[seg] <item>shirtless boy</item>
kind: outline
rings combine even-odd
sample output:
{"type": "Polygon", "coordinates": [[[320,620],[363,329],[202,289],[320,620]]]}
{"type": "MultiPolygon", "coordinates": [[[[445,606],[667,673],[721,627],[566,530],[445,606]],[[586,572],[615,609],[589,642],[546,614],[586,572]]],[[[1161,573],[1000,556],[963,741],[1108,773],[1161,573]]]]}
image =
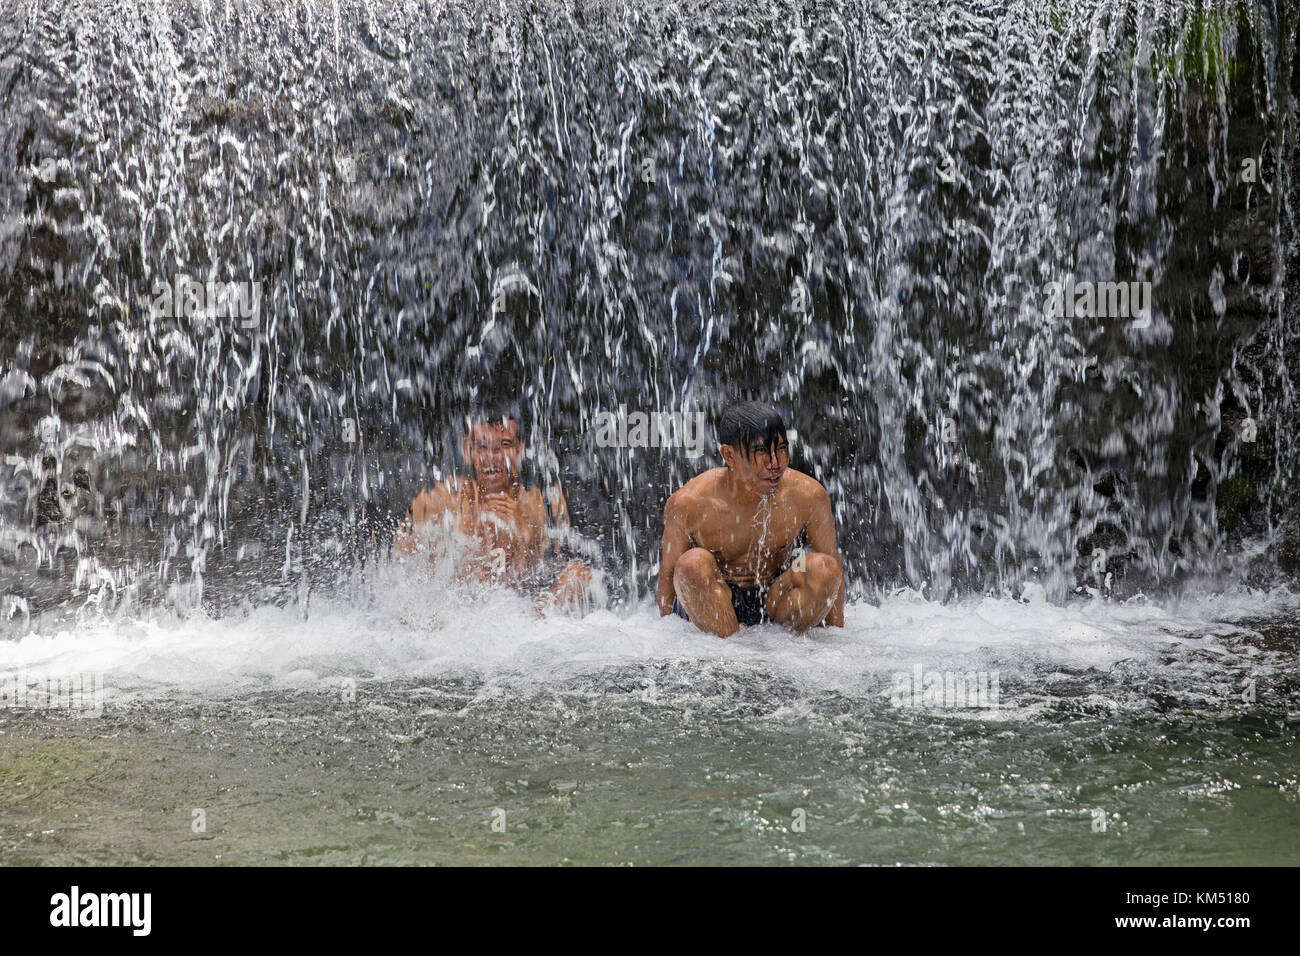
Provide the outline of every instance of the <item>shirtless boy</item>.
{"type": "MultiPolygon", "coordinates": [[[[552,525],[558,530],[569,527],[568,505],[559,487],[548,487],[545,501],[539,488],[526,486],[519,480],[523,449],[517,416],[481,414],[470,425],[460,444],[463,458],[472,467],[473,477],[454,477],[418,494],[412,502],[406,520],[394,540],[396,551],[409,556],[419,551],[419,536],[439,527],[455,531],[463,545],[456,555],[456,580],[504,583],[521,590],[536,582],[551,556],[559,557],[559,545],[549,540],[547,532],[548,502],[552,525]]],[[[578,609],[585,599],[592,574],[581,562],[573,561],[563,568],[538,600],[538,610],[553,606],[566,610],[578,609]]]]}
{"type": "Polygon", "coordinates": [[[703,630],[724,638],[736,634],[740,627],[770,621],[801,632],[822,623],[843,627],[844,583],[829,495],[814,478],[790,468],[785,424],[775,409],[759,402],[743,402],[729,406],[722,414],[719,430],[720,452],[726,465],[700,474],[672,495],[665,506],[661,565],[657,593],[660,615],[679,614],[703,630]],[[804,533],[809,552],[790,562],[795,542],[804,533]]]}

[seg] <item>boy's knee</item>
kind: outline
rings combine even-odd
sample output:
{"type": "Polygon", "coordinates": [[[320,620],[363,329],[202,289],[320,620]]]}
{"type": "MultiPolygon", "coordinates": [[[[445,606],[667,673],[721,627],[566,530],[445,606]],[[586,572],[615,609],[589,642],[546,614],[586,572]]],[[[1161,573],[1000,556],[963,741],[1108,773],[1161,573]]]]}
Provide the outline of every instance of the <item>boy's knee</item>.
{"type": "Polygon", "coordinates": [[[578,582],[584,584],[590,583],[592,579],[591,571],[580,561],[573,560],[563,569],[559,577],[562,580],[566,582],[578,582]]]}
{"type": "Polygon", "coordinates": [[[838,557],[818,552],[806,555],[804,572],[807,577],[808,582],[819,590],[824,590],[829,593],[839,588],[842,578],[842,565],[838,557]]]}
{"type": "Polygon", "coordinates": [[[717,565],[712,553],[705,549],[696,547],[688,550],[680,556],[674,568],[673,576],[674,584],[680,581],[688,586],[697,586],[704,585],[717,574],[717,565]]]}

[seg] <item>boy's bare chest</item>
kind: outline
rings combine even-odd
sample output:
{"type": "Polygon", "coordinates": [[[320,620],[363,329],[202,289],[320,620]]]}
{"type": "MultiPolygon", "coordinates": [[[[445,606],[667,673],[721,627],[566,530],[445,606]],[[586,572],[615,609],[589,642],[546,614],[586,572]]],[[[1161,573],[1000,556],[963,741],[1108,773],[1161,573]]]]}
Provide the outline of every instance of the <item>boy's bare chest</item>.
{"type": "Polygon", "coordinates": [[[788,548],[804,528],[804,520],[790,508],[761,508],[755,513],[703,513],[689,531],[694,544],[709,550],[729,564],[735,564],[749,558],[772,555],[788,548]]]}

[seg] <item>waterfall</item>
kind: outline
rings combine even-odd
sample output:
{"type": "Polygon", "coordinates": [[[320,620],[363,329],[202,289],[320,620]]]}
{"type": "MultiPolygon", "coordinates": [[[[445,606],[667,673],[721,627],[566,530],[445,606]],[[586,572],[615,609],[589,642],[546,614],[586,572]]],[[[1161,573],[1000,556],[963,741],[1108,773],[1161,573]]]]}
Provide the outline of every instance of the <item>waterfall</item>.
{"type": "Polygon", "coordinates": [[[596,422],[612,411],[715,414],[730,398],[762,398],[781,409],[795,437],[792,462],[830,490],[853,600],[908,586],[937,601],[964,594],[1130,597],[1273,581],[1300,568],[1295,522],[1297,310],[1297,14],[1269,0],[785,1],[781,0],[417,2],[413,0],[9,0],[0,16],[0,600],[0,635],[24,632],[46,616],[298,602],[387,558],[393,528],[416,491],[459,468],[457,436],[473,397],[516,396],[526,405],[531,480],[563,485],[582,542],[597,549],[617,603],[638,603],[654,587],[664,498],[717,456],[597,442],[596,422]]]}

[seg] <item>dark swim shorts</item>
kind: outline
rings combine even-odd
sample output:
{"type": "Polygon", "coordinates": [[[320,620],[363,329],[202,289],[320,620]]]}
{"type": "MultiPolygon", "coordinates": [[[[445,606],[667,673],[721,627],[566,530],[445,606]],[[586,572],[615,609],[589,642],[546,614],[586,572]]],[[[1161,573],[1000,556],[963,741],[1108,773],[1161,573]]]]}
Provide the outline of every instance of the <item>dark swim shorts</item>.
{"type": "MultiPolygon", "coordinates": [[[[769,588],[743,588],[727,582],[732,594],[732,603],[740,626],[753,626],[768,621],[765,611],[764,604],[769,588]]],[[[672,611],[682,618],[689,620],[689,616],[674,595],[672,611]]]]}

